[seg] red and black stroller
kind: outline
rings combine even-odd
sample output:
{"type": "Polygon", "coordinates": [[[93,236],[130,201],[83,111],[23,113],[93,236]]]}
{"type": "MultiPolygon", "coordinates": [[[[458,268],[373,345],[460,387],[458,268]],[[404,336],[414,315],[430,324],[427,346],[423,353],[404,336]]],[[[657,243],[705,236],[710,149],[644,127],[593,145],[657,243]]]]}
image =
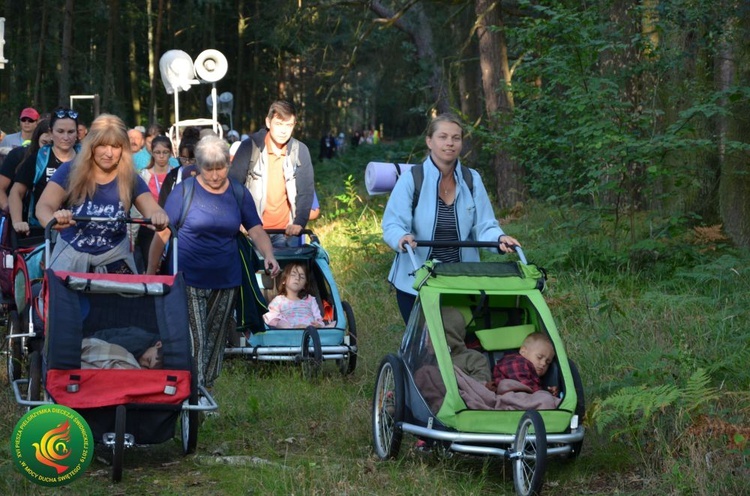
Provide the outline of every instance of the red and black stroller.
{"type": "MultiPolygon", "coordinates": [[[[112,477],[115,482],[121,480],[124,448],[133,446],[163,443],[173,438],[179,419],[183,451],[187,454],[193,452],[197,445],[199,412],[215,410],[217,406],[213,398],[203,387],[199,387],[193,369],[185,285],[182,274],[159,276],[59,272],[47,268],[44,275],[42,294],[44,313],[43,385],[44,401],[32,401],[22,398],[21,392],[27,379],[13,381],[14,391],[19,404],[29,406],[54,403],[74,408],[88,422],[95,440],[113,448],[112,477]],[[160,342],[160,368],[111,369],[107,368],[89,368],[91,361],[83,347],[103,330],[126,333],[135,328],[160,342]],[[202,395],[205,399],[204,405],[198,405],[202,395]]],[[[112,219],[87,219],[102,222],[112,219]]]]}

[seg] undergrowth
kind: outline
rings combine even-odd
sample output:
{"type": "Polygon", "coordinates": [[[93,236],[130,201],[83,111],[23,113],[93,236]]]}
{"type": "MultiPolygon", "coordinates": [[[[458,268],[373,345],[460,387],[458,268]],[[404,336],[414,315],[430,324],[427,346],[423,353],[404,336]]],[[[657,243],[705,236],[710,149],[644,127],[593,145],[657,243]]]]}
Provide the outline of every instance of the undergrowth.
{"type": "MultiPolygon", "coordinates": [[[[569,356],[578,364],[588,404],[584,450],[575,464],[551,462],[544,489],[549,494],[743,494],[750,474],[749,420],[750,346],[750,254],[729,244],[719,226],[693,226],[686,218],[668,219],[647,212],[637,217],[635,234],[613,232],[611,219],[592,209],[531,202],[500,214],[504,230],[521,241],[529,261],[545,268],[549,277],[545,296],[569,356]]],[[[381,240],[380,220],[388,196],[368,196],[363,185],[368,161],[406,162],[414,159],[415,142],[364,147],[316,165],[316,189],[321,202],[321,217],[311,225],[329,254],[338,290],[354,309],[360,351],[355,375],[342,378],[334,368],[314,382],[304,382],[295,366],[262,366],[239,359],[228,360],[215,389],[221,414],[201,425],[198,455],[182,459],[177,442],[126,455],[124,480],[114,491],[108,477],[107,454],[99,452],[88,474],[72,488],[76,494],[240,494],[422,494],[426,489],[435,494],[510,494],[513,486],[507,465],[494,459],[457,457],[448,460],[425,457],[411,449],[407,435],[399,458],[391,462],[376,462],[371,449],[370,405],[377,367],[384,355],[397,351],[404,331],[393,293],[385,279],[394,254],[381,240]],[[256,457],[260,464],[233,466],[220,461],[256,457]]],[[[0,406],[0,443],[6,462],[0,463],[0,491],[4,494],[41,494],[8,464],[10,434],[20,414],[6,388],[0,406]]]]}

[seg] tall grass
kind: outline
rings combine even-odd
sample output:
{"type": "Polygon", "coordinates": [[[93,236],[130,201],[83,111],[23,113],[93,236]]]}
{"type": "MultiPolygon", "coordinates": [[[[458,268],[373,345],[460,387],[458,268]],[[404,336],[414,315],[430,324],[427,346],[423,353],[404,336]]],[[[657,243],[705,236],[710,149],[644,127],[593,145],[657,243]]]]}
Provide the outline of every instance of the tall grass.
{"type": "MultiPolygon", "coordinates": [[[[544,490],[550,494],[742,494],[748,477],[747,430],[750,402],[747,391],[750,328],[749,253],[726,246],[694,245],[688,229],[670,239],[657,239],[651,248],[612,248],[610,225],[588,211],[531,203],[504,216],[503,227],[524,244],[528,258],[549,270],[547,299],[569,353],[581,370],[589,408],[584,452],[575,463],[552,462],[544,490]],[[682,392],[656,409],[649,409],[649,397],[660,387],[682,392]],[[705,371],[705,392],[714,391],[711,402],[702,402],[700,393],[690,389],[694,372],[705,371]],[[639,400],[644,408],[629,408],[639,400]]],[[[326,364],[321,377],[305,382],[296,366],[252,363],[241,358],[228,359],[215,390],[221,414],[207,418],[201,427],[197,454],[183,458],[178,441],[127,451],[123,481],[115,486],[109,481],[109,453],[100,448],[87,474],[59,494],[329,494],[352,495],[387,494],[514,494],[509,467],[497,459],[456,456],[448,459],[418,453],[407,435],[398,460],[379,463],[372,454],[370,408],[376,370],[384,354],[397,351],[404,329],[386,276],[393,255],[380,239],[380,219],[387,196],[368,197],[364,190],[364,172],[367,161],[406,161],[414,147],[413,143],[364,147],[316,166],[316,180],[323,216],[312,225],[328,252],[342,298],[350,302],[355,312],[360,354],[355,374],[343,378],[332,364],[326,364]]],[[[27,482],[10,464],[10,435],[21,413],[6,386],[0,398],[0,494],[46,494],[51,492],[27,482]]]]}

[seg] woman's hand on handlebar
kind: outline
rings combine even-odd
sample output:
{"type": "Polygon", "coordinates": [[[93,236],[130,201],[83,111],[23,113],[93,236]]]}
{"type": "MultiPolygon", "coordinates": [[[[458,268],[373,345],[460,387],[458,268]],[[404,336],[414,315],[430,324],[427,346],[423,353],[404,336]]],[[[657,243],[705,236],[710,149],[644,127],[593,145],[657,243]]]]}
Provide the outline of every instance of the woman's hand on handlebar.
{"type": "Polygon", "coordinates": [[[269,257],[265,259],[265,269],[267,273],[274,277],[280,273],[280,267],[278,261],[273,256],[269,256],[269,257]]]}
{"type": "Polygon", "coordinates": [[[413,235],[410,233],[405,235],[399,240],[398,245],[401,251],[406,251],[405,245],[408,243],[412,248],[416,250],[417,244],[413,235]]]}
{"type": "Polygon", "coordinates": [[[168,227],[169,219],[167,215],[163,210],[159,212],[155,212],[151,215],[150,219],[151,225],[153,225],[156,230],[160,231],[168,227]]]}
{"type": "Polygon", "coordinates": [[[30,233],[30,228],[28,223],[26,222],[14,222],[13,224],[13,228],[16,232],[20,234],[27,235],[30,233]]]}
{"type": "Polygon", "coordinates": [[[501,235],[498,239],[498,248],[501,252],[508,253],[515,253],[515,246],[521,247],[519,242],[514,238],[510,236],[506,235],[501,235]]]}
{"type": "Polygon", "coordinates": [[[70,210],[64,209],[59,210],[55,211],[53,215],[56,223],[52,228],[56,230],[61,230],[77,224],[73,218],[73,214],[70,210]]]}

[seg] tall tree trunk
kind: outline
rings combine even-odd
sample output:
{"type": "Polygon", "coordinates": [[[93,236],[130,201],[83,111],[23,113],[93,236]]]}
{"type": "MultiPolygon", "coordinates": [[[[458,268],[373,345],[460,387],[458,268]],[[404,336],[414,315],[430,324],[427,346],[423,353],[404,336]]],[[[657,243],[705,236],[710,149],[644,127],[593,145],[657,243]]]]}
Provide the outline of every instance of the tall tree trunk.
{"type": "Polygon", "coordinates": [[[66,0],[63,15],[63,36],[60,66],[59,93],[58,94],[58,104],[66,107],[69,105],[70,87],[70,60],[72,51],[73,23],[74,0],[66,0]]]}
{"type": "Polygon", "coordinates": [[[131,16],[130,23],[128,46],[128,72],[130,83],[131,106],[133,110],[133,125],[140,125],[142,122],[142,112],[140,91],[139,78],[139,66],[137,58],[137,48],[135,38],[135,19],[131,16]]]}
{"type": "MultiPolygon", "coordinates": [[[[248,131],[253,132],[264,126],[264,118],[267,107],[252,112],[249,116],[248,131]]],[[[260,57],[262,52],[260,44],[257,41],[258,33],[253,33],[254,42],[252,49],[252,59],[251,74],[259,73],[260,61],[260,57]]],[[[260,83],[256,77],[252,77],[249,96],[250,105],[247,106],[252,110],[252,106],[255,102],[259,101],[260,83]]],[[[253,18],[258,20],[261,14],[261,4],[262,0],[255,0],[253,9],[253,18]]]]}
{"type": "MultiPolygon", "coordinates": [[[[158,4],[157,21],[155,28],[154,43],[154,61],[153,70],[155,74],[158,68],[159,60],[162,54],[161,42],[162,38],[163,23],[165,8],[165,0],[159,0],[158,4]]],[[[159,122],[158,107],[158,97],[156,91],[158,84],[156,81],[156,77],[154,77],[154,84],[152,84],[153,104],[153,117],[155,122],[159,122]]],[[[169,126],[170,120],[168,106],[165,106],[165,110],[166,122],[161,123],[169,126]]],[[[175,113],[177,113],[179,109],[175,109],[175,113]]]]}
{"type": "Polygon", "coordinates": [[[33,91],[33,103],[38,106],[40,102],[44,55],[44,51],[43,47],[47,44],[47,37],[48,11],[47,0],[43,0],[42,5],[42,13],[40,25],[40,33],[38,41],[39,50],[38,50],[33,91]]]}
{"type": "MultiPolygon", "coordinates": [[[[718,116],[717,131],[720,140],[718,153],[721,172],[719,183],[719,208],[725,231],[735,243],[746,248],[750,246],[750,168],[744,154],[727,155],[726,150],[726,140],[732,139],[745,143],[750,141],[750,104],[745,100],[740,100],[733,109],[733,117],[718,116]]],[[[738,81],[749,81],[750,71],[745,67],[738,67],[735,61],[746,59],[748,48],[745,35],[750,29],[750,21],[746,18],[742,20],[731,18],[727,20],[724,37],[721,41],[717,57],[717,82],[719,91],[725,91],[738,81]],[[745,50],[744,57],[738,57],[745,50]]],[[[728,99],[723,99],[723,106],[729,106],[728,99]]]]}
{"type": "Polygon", "coordinates": [[[470,32],[470,36],[465,42],[459,55],[459,59],[454,65],[458,90],[458,106],[462,114],[473,119],[482,114],[482,107],[481,94],[479,90],[481,86],[481,70],[476,58],[478,51],[477,41],[472,28],[475,21],[475,16],[470,10],[466,9],[460,23],[456,23],[454,36],[458,39],[470,32]]]}
{"type": "Polygon", "coordinates": [[[118,24],[120,23],[119,0],[108,0],[109,13],[108,28],[106,46],[104,77],[104,84],[102,100],[102,105],[104,109],[108,108],[112,109],[112,102],[115,92],[114,60],[114,39],[118,24]]]}
{"type": "Polygon", "coordinates": [[[245,58],[245,37],[248,25],[248,17],[244,15],[245,4],[244,0],[237,0],[236,11],[238,16],[237,27],[237,39],[236,74],[234,93],[234,105],[232,111],[233,120],[235,129],[241,134],[243,124],[239,110],[244,107],[243,91],[245,58]]]}
{"type": "Polygon", "coordinates": [[[450,104],[442,66],[435,54],[432,28],[421,2],[411,3],[409,15],[411,20],[406,22],[404,12],[398,13],[398,15],[386,7],[378,0],[372,0],[369,8],[378,15],[385,18],[385,22],[390,23],[410,37],[417,51],[417,57],[420,63],[430,68],[430,73],[428,77],[428,81],[435,110],[439,113],[450,112],[450,104]]]}
{"type": "MultiPolygon", "coordinates": [[[[147,0],[147,28],[148,50],[148,75],[150,92],[149,96],[148,119],[149,123],[156,122],[157,118],[156,85],[156,70],[158,62],[156,58],[155,37],[153,21],[153,4],[152,0],[147,0]]],[[[159,4],[161,5],[161,0],[159,0],[159,4]]]]}
{"type": "MultiPolygon", "coordinates": [[[[476,0],[475,11],[477,18],[476,32],[478,41],[485,109],[490,129],[496,133],[502,132],[502,124],[512,117],[513,104],[511,92],[507,89],[510,85],[510,74],[508,61],[506,40],[504,34],[499,1],[483,0],[476,0]]],[[[508,154],[505,150],[496,150],[492,163],[497,183],[496,191],[499,208],[511,208],[526,199],[526,190],[524,182],[524,170],[508,154]]]]}

